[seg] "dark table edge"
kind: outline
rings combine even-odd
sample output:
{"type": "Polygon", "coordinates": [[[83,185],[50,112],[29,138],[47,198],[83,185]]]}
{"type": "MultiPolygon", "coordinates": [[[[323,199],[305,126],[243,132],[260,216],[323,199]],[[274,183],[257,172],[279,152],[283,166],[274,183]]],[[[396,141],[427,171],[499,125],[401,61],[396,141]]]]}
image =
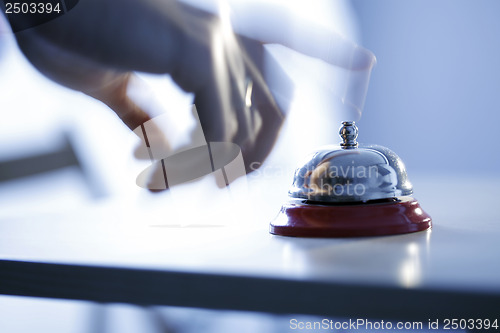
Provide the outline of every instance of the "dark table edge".
{"type": "Polygon", "coordinates": [[[454,318],[464,319],[471,318],[497,318],[500,307],[500,294],[496,293],[403,288],[314,281],[186,272],[60,264],[4,260],[0,260],[0,294],[89,301],[104,303],[126,303],[146,306],[159,305],[265,312],[279,314],[305,314],[351,318],[376,318],[400,320],[420,320],[454,318]]]}

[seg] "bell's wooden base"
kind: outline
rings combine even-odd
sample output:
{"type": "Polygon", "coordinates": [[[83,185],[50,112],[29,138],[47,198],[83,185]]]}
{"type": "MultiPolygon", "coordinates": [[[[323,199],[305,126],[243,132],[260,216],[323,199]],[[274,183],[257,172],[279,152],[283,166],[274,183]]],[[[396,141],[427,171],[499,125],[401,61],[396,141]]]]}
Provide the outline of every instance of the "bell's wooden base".
{"type": "Polygon", "coordinates": [[[422,231],[432,227],[431,217],[422,210],[417,200],[410,197],[404,197],[397,201],[392,202],[340,205],[325,205],[302,203],[288,203],[284,205],[276,218],[270,223],[270,233],[283,236],[306,237],[352,237],[389,235],[409,233],[422,231]]]}

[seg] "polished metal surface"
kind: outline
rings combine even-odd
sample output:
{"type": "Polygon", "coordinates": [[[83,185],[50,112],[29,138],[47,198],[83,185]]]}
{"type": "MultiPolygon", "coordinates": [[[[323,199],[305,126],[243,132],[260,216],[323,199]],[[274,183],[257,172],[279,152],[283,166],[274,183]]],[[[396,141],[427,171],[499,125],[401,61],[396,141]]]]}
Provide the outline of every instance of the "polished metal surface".
{"type": "Polygon", "coordinates": [[[341,202],[365,202],[369,200],[376,200],[411,195],[413,191],[402,160],[388,148],[376,145],[359,145],[356,141],[358,130],[354,122],[344,122],[339,133],[344,141],[338,146],[329,146],[314,153],[305,164],[296,170],[292,187],[289,191],[289,197],[329,203],[341,202]]]}
{"type": "Polygon", "coordinates": [[[342,148],[347,149],[357,148],[358,144],[356,140],[358,136],[358,129],[354,121],[344,121],[342,126],[339,131],[339,134],[343,140],[343,142],[339,144],[342,148]]]}

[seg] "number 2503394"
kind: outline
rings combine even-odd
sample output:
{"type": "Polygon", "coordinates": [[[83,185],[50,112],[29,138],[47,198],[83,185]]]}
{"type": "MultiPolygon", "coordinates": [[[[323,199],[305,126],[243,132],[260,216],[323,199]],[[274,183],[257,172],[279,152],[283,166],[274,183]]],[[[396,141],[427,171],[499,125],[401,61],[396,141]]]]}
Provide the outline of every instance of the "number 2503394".
{"type": "Polygon", "coordinates": [[[5,14],[45,14],[58,13],[58,15],[62,10],[59,2],[54,4],[49,2],[34,2],[28,3],[24,2],[18,3],[20,2],[5,2],[5,14]]]}

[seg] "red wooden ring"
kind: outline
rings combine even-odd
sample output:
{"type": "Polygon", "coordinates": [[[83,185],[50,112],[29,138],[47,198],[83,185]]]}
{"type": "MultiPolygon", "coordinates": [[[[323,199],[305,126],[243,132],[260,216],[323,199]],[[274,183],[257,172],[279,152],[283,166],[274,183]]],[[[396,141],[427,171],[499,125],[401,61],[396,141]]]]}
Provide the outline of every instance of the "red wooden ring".
{"type": "Polygon", "coordinates": [[[341,205],[322,205],[290,202],[284,205],[276,218],[270,223],[270,232],[275,235],[301,237],[351,237],[388,235],[409,233],[422,231],[432,227],[431,217],[423,211],[416,199],[409,197],[404,197],[394,202],[341,205]]]}

